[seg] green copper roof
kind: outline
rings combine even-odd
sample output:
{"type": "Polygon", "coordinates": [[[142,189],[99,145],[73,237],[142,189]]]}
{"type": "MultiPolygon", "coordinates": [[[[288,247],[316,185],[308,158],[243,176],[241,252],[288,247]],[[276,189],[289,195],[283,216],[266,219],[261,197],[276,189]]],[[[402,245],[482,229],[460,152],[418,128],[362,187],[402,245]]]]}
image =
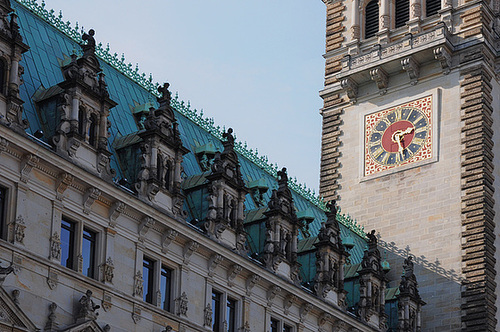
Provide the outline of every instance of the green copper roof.
{"type": "MultiPolygon", "coordinates": [[[[38,91],[39,97],[43,98],[44,91],[63,81],[61,65],[73,52],[80,52],[81,33],[78,26],[73,27],[62,20],[62,16],[46,9],[44,4],[39,5],[34,0],[17,0],[11,2],[18,15],[21,35],[30,48],[24,55],[21,63],[25,70],[24,83],[20,89],[21,98],[26,101],[24,105],[24,115],[30,123],[28,132],[32,133],[43,127],[32,96],[38,91]]],[[[109,119],[111,123],[109,142],[112,155],[111,160],[112,166],[117,172],[117,178],[122,178],[131,171],[126,171],[119,165],[115,156],[116,149],[138,142],[138,128],[134,114],[153,106],[158,107],[153,97],[156,92],[157,83],[153,83],[152,78],[140,73],[138,68],[126,63],[123,57],[110,53],[109,48],[98,44],[96,49],[108,88],[111,99],[119,104],[111,110],[109,119]]],[[[203,113],[191,108],[189,104],[182,101],[176,95],[172,100],[172,105],[175,109],[182,141],[192,151],[201,146],[210,147],[211,151],[216,150],[223,151],[221,141],[223,128],[215,125],[213,119],[204,118],[203,113]]],[[[277,187],[276,175],[277,165],[269,164],[267,157],[259,156],[256,150],[249,149],[245,143],[237,142],[234,146],[240,157],[241,171],[246,182],[251,183],[257,178],[260,186],[272,189],[277,187]]],[[[326,220],[324,203],[315,193],[297,182],[296,178],[290,177],[289,183],[297,211],[308,211],[307,215],[314,219],[310,226],[311,235],[315,236],[318,232],[322,222],[326,220]]],[[[339,212],[338,219],[342,226],[341,231],[344,237],[349,231],[354,235],[356,246],[351,250],[352,258],[361,256],[365,246],[363,229],[350,217],[339,212]]],[[[194,153],[189,153],[184,156],[183,166],[187,189],[202,179],[189,178],[202,172],[194,153]]],[[[249,194],[244,205],[248,213],[257,208],[249,194]]],[[[272,190],[268,190],[263,196],[265,201],[269,200],[272,190]]],[[[256,211],[253,218],[259,217],[256,211]]]]}

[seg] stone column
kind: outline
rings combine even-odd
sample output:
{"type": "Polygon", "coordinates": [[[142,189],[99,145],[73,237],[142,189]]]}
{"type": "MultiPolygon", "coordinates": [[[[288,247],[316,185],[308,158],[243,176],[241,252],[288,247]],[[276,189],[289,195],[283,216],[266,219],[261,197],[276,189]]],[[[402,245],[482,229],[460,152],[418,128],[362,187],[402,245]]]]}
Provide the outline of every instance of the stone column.
{"type": "Polygon", "coordinates": [[[352,15],[351,19],[352,21],[351,32],[351,36],[352,40],[359,40],[360,38],[360,21],[359,4],[359,0],[353,0],[352,3],[352,15]]]}
{"type": "Polygon", "coordinates": [[[379,44],[385,44],[389,42],[389,32],[391,27],[390,24],[390,0],[379,0],[379,32],[377,33],[378,37],[379,44]]]}

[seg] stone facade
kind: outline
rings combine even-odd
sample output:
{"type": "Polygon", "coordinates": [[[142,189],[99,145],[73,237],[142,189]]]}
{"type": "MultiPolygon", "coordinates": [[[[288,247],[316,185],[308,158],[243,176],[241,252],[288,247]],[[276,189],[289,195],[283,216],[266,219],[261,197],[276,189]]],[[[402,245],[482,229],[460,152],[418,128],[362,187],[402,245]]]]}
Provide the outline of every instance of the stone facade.
{"type": "MultiPolygon", "coordinates": [[[[498,2],[444,1],[438,14],[427,17],[423,11],[400,28],[379,31],[374,38],[362,39],[364,1],[351,1],[327,3],[327,10],[336,3],[344,5],[345,25],[343,48],[337,50],[326,48],[325,89],[320,93],[324,100],[322,158],[320,191],[325,198],[338,198],[340,206],[369,229],[376,228],[381,237],[380,244],[387,252],[389,262],[410,253],[415,256],[415,272],[418,276],[421,299],[427,303],[422,312],[422,331],[498,330],[496,254],[498,242],[495,229],[497,185],[496,173],[498,167],[495,124],[498,120],[498,85],[499,37],[490,31],[492,26],[498,26],[498,2]],[[365,115],[407,103],[429,95],[433,96],[433,156],[426,162],[410,162],[367,177],[364,172],[365,144],[364,127],[365,115]],[[342,65],[331,65],[335,61],[341,61],[342,65]]],[[[384,15],[388,1],[380,1],[380,16],[384,15]]],[[[394,280],[400,269],[393,269],[388,277],[394,280]]],[[[392,13],[388,18],[390,28],[394,18],[392,13]]]]}

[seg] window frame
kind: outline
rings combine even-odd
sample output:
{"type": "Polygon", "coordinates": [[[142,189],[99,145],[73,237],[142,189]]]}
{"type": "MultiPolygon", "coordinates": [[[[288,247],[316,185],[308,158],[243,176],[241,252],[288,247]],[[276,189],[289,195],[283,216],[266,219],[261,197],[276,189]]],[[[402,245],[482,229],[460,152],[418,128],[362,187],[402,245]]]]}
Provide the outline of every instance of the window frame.
{"type": "Polygon", "coordinates": [[[234,293],[230,292],[226,289],[217,285],[212,285],[210,294],[212,314],[212,324],[211,331],[218,332],[238,332],[238,326],[241,326],[241,297],[234,293]],[[234,303],[234,319],[232,329],[229,324],[228,315],[228,302],[231,301],[234,303]],[[220,301],[218,307],[214,306],[213,295],[214,293],[220,295],[220,301]],[[214,328],[214,324],[216,323],[216,318],[218,314],[218,321],[219,325],[217,329],[214,328]],[[227,324],[227,330],[224,330],[224,322],[228,323],[227,324]]]}
{"type": "Polygon", "coordinates": [[[98,233],[94,231],[94,230],[84,226],[82,233],[82,247],[81,251],[82,259],[82,274],[88,277],[93,279],[97,279],[97,253],[98,237],[98,233]],[[86,232],[90,234],[93,239],[88,239],[89,243],[91,244],[90,251],[89,255],[90,259],[87,270],[91,269],[90,274],[84,271],[85,267],[84,245],[87,239],[86,232]]]}
{"type": "Polygon", "coordinates": [[[280,317],[273,315],[271,315],[269,319],[269,325],[268,323],[269,332],[274,332],[272,324],[274,321],[276,324],[277,332],[285,332],[285,328],[289,328],[287,332],[295,332],[296,330],[296,324],[290,322],[280,317]]]}
{"type": "Polygon", "coordinates": [[[83,220],[77,221],[78,218],[64,213],[62,213],[60,221],[61,258],[59,262],[61,266],[68,268],[77,272],[84,276],[98,281],[100,277],[99,265],[100,259],[102,255],[101,250],[101,237],[102,231],[97,230],[97,228],[90,226],[83,220]],[[62,263],[63,255],[63,248],[62,244],[63,234],[63,222],[65,222],[73,225],[74,229],[74,236],[72,245],[70,245],[73,257],[70,266],[65,265],[62,263]],[[91,261],[88,266],[92,268],[91,275],[84,273],[85,262],[84,251],[84,235],[85,231],[94,234],[95,238],[93,251],[91,261]]]}
{"type": "Polygon", "coordinates": [[[164,259],[157,254],[148,251],[146,252],[142,252],[142,264],[143,292],[143,302],[155,306],[160,309],[167,312],[174,313],[175,308],[174,302],[177,295],[177,276],[178,267],[171,262],[164,259]],[[151,301],[146,301],[146,286],[145,288],[146,279],[144,275],[144,260],[149,260],[152,264],[152,290],[151,301]],[[163,277],[162,273],[163,269],[168,270],[170,274],[170,285],[168,294],[169,296],[166,307],[164,303],[166,299],[162,287],[163,277]]]}

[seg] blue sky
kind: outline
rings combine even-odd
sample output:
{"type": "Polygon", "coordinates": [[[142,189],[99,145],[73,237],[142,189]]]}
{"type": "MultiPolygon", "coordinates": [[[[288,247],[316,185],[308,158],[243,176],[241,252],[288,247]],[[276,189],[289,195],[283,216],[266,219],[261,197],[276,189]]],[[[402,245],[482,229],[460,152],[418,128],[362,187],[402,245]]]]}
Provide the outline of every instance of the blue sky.
{"type": "Polygon", "coordinates": [[[319,112],[322,102],[318,92],[322,87],[324,71],[325,6],[321,0],[189,0],[109,0],[105,1],[85,0],[46,0],[46,7],[63,12],[64,19],[96,31],[96,42],[109,43],[112,52],[124,53],[128,63],[139,64],[140,72],[152,73],[155,82],[169,81],[173,92],[178,91],[181,99],[191,102],[192,107],[204,111],[205,116],[214,118],[217,125],[233,128],[238,140],[247,142],[250,148],[257,148],[260,155],[268,155],[269,161],[288,168],[288,174],[317,192],[319,177],[321,118],[319,112]]]}

